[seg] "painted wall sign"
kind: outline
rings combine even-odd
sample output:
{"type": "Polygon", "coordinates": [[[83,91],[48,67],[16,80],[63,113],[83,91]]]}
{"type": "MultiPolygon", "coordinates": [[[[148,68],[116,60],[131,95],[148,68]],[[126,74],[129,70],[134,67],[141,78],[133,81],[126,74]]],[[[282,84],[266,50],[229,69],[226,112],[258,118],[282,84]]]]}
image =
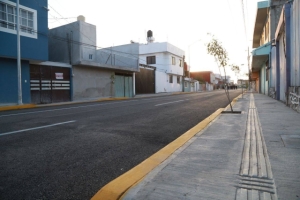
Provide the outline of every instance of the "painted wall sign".
{"type": "Polygon", "coordinates": [[[63,73],[55,73],[56,79],[63,79],[63,73]]]}

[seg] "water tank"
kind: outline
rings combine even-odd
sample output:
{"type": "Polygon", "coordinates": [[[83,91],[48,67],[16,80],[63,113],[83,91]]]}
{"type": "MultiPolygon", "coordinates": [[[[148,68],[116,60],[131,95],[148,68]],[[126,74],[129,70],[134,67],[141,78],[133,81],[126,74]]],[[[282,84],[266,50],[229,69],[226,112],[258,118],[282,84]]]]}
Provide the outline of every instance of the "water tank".
{"type": "Polygon", "coordinates": [[[148,39],[149,38],[153,37],[153,32],[150,30],[148,30],[147,35],[148,39]]]}
{"type": "Polygon", "coordinates": [[[85,17],[83,15],[79,15],[77,18],[77,21],[81,21],[85,22],[85,17]]]}

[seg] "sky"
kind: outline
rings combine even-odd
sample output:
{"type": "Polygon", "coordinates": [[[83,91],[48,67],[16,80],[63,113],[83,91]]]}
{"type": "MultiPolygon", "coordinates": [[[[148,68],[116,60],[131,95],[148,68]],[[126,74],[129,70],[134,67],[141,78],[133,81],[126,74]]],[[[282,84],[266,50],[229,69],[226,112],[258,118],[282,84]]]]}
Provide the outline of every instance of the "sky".
{"type": "Polygon", "coordinates": [[[140,0],[87,0],[81,1],[59,0],[48,0],[49,16],[48,25],[50,29],[56,27],[76,21],[79,15],[85,16],[86,22],[97,26],[97,46],[102,47],[106,47],[129,44],[131,40],[141,43],[146,43],[146,32],[151,29],[156,42],[168,42],[185,51],[186,59],[191,68],[191,71],[212,71],[220,74],[219,68],[216,63],[213,57],[207,54],[206,49],[206,44],[212,39],[207,33],[211,34],[222,43],[222,46],[227,50],[229,59],[229,64],[240,65],[241,71],[238,77],[231,71],[230,67],[226,68],[227,74],[229,74],[236,83],[236,78],[245,78],[244,74],[248,72],[247,51],[248,47],[251,55],[252,47],[252,38],[258,0],[187,0],[183,1],[175,0],[154,0],[150,1],[140,0]]]}

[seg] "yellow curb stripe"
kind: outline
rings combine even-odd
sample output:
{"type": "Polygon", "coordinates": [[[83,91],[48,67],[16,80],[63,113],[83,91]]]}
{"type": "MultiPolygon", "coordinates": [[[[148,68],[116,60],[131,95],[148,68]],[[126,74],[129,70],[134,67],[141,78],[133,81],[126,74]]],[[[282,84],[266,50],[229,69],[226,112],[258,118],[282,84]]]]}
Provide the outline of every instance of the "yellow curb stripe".
{"type": "Polygon", "coordinates": [[[126,97],[115,97],[113,98],[102,98],[95,101],[97,102],[106,101],[121,100],[126,100],[130,98],[126,97]]]}
{"type": "Polygon", "coordinates": [[[38,104],[40,105],[32,104],[16,105],[10,106],[6,106],[0,107],[0,111],[14,110],[21,109],[31,108],[42,107],[52,107],[64,105],[70,105],[77,104],[88,103],[95,102],[108,101],[125,100],[130,99],[127,97],[116,97],[114,98],[105,98],[94,100],[89,101],[75,102],[65,102],[50,104],[38,104]]]}
{"type": "Polygon", "coordinates": [[[6,106],[0,107],[0,111],[15,110],[20,109],[33,108],[37,106],[34,104],[23,104],[25,105],[20,105],[6,106]]]}
{"type": "Polygon", "coordinates": [[[110,182],[99,190],[92,198],[92,200],[116,200],[121,198],[123,194],[125,194],[133,185],[137,183],[150,172],[161,163],[165,160],[173,153],[184,144],[188,141],[196,134],[203,129],[225,109],[221,108],[215,112],[195,126],[175,140],[148,158],[138,165],[122,175],[110,182]]]}

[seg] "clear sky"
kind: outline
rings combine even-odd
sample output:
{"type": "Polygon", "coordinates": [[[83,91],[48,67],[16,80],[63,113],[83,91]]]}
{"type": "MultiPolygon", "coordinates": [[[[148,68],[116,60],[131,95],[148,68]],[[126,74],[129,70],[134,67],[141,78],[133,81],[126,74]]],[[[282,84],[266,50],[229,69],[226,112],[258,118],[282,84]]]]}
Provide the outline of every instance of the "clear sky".
{"type": "MultiPolygon", "coordinates": [[[[79,14],[85,16],[87,22],[97,26],[97,46],[102,47],[107,47],[128,44],[132,40],[142,43],[146,43],[146,34],[147,30],[152,30],[155,38],[155,42],[168,42],[176,46],[185,51],[186,60],[191,67],[191,71],[200,71],[209,70],[219,74],[219,70],[213,58],[207,54],[205,44],[207,44],[210,38],[206,33],[211,33],[220,41],[229,54],[230,64],[240,65],[242,70],[241,74],[247,73],[247,50],[248,46],[251,53],[252,47],[251,42],[253,34],[254,23],[256,12],[257,0],[187,0],[183,1],[175,0],[154,0],[150,1],[140,0],[87,0],[81,1],[59,0],[48,0],[49,14],[49,29],[65,24],[76,21],[76,18],[79,14]],[[244,27],[243,12],[243,6],[246,25],[244,27]]],[[[228,67],[227,71],[233,78],[234,74],[228,67]]]]}

